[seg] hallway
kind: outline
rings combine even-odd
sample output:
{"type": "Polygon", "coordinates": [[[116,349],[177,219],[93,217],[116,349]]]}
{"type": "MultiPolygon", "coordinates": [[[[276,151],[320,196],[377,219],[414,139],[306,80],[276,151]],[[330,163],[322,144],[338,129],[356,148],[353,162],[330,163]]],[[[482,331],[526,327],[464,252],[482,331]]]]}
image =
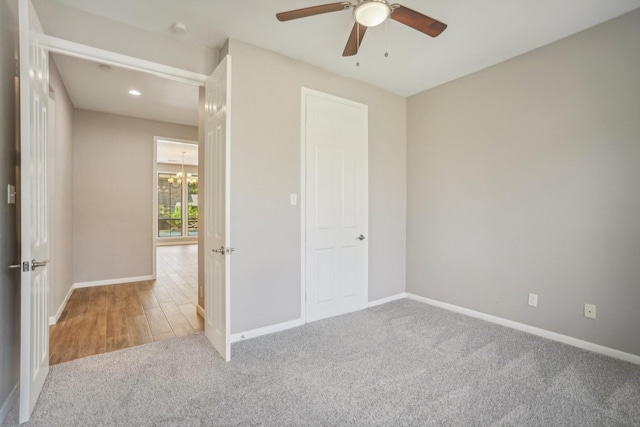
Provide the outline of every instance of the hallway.
{"type": "Polygon", "coordinates": [[[198,300],[197,287],[197,245],[160,246],[157,249],[157,280],[75,289],[72,294],[57,324],[50,326],[50,365],[56,364],[80,358],[189,334],[203,330],[203,319],[195,312],[198,300]]]}

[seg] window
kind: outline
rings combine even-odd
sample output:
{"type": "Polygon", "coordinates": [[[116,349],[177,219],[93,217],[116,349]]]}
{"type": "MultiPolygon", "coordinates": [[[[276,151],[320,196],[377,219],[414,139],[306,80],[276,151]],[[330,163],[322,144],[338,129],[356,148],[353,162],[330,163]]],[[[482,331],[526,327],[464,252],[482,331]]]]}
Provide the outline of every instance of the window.
{"type": "Polygon", "coordinates": [[[198,236],[198,178],[197,174],[170,173],[160,172],[158,176],[158,237],[163,238],[169,237],[198,236]],[[185,199],[187,203],[182,203],[185,199]]]}

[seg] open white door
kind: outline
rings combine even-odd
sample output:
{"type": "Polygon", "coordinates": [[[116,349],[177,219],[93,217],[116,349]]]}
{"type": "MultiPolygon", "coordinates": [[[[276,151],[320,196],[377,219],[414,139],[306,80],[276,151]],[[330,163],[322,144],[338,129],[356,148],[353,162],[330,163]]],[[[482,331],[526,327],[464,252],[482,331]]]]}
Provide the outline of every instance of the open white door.
{"type": "Polygon", "coordinates": [[[28,421],[32,412],[49,371],[48,290],[48,271],[47,264],[49,255],[48,220],[48,175],[47,133],[48,125],[47,114],[49,81],[48,52],[38,44],[37,34],[42,34],[42,28],[30,0],[19,0],[20,71],[20,204],[22,273],[21,278],[21,345],[20,368],[20,410],[19,419],[21,423],[28,421]]]}
{"type": "Polygon", "coordinates": [[[219,353],[226,361],[230,361],[230,256],[233,250],[230,245],[230,135],[231,57],[227,56],[220,63],[205,84],[205,101],[204,178],[205,208],[203,213],[204,233],[204,265],[205,334],[219,353]]]}

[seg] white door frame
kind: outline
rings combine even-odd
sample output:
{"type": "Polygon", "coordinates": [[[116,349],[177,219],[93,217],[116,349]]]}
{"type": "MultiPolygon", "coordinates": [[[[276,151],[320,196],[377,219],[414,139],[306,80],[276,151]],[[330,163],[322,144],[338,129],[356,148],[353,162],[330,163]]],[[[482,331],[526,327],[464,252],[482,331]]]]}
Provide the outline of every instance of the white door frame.
{"type": "Polygon", "coordinates": [[[56,188],[55,178],[57,167],[54,156],[55,156],[57,143],[56,134],[56,112],[55,93],[50,84],[49,88],[48,109],[48,158],[49,176],[48,181],[49,207],[49,239],[50,249],[48,270],[49,268],[49,298],[48,305],[49,325],[55,324],[56,318],[53,294],[59,285],[57,264],[55,245],[58,240],[58,234],[56,228],[52,225],[56,224],[56,218],[54,201],[57,189],[56,188]]]}
{"type": "MultiPolygon", "coordinates": [[[[166,79],[203,87],[208,76],[180,69],[101,49],[46,35],[40,35],[39,40],[42,45],[47,48],[49,52],[105,64],[154,75],[166,79]]],[[[156,257],[157,239],[156,209],[157,199],[156,185],[152,185],[154,205],[152,222],[153,226],[151,243],[152,263],[152,276],[155,280],[157,263],[156,257]]],[[[153,164],[154,178],[152,182],[157,182],[157,143],[155,137],[152,145],[154,156],[152,160],[153,164]]],[[[174,140],[170,138],[161,138],[168,140],[174,140]]]]}
{"type": "MultiPolygon", "coordinates": [[[[210,76],[157,63],[97,48],[44,34],[38,35],[41,45],[46,47],[50,52],[114,66],[127,69],[146,73],[170,80],[194,85],[203,88],[210,76]]],[[[157,258],[156,253],[157,241],[155,237],[158,233],[154,225],[150,246],[153,256],[152,261],[153,277],[156,277],[157,258]]],[[[205,309],[198,304],[197,308],[198,314],[204,318],[206,314],[205,309]]],[[[154,141],[154,157],[153,162],[155,168],[157,152],[157,146],[154,141]]],[[[151,186],[156,198],[155,186],[151,186]]],[[[152,224],[156,223],[154,215],[152,224]]],[[[205,267],[199,264],[199,269],[205,267]]],[[[199,145],[204,141],[198,141],[199,145]]],[[[198,244],[200,249],[200,238],[198,244]]]]}
{"type": "MultiPolygon", "coordinates": [[[[307,171],[306,162],[306,147],[307,143],[306,138],[306,118],[307,96],[313,95],[359,107],[365,105],[360,103],[305,87],[301,87],[301,124],[300,128],[301,132],[300,145],[300,196],[299,201],[300,205],[301,229],[300,238],[301,258],[300,262],[301,268],[301,288],[300,301],[301,313],[300,318],[303,323],[307,323],[306,302],[306,293],[307,289],[306,282],[306,227],[307,223],[306,218],[306,175],[307,171]]],[[[368,285],[366,291],[367,293],[366,298],[368,301],[368,285]]]]}
{"type": "MultiPolygon", "coordinates": [[[[105,50],[42,34],[34,34],[41,46],[51,53],[56,53],[106,64],[128,69],[152,74],[159,77],[203,87],[209,76],[180,69],[105,50]]],[[[20,78],[29,78],[28,72],[24,73],[22,69],[20,78]]],[[[152,253],[155,253],[155,239],[152,239],[152,253]]],[[[155,276],[155,255],[154,256],[154,269],[153,273],[155,276]]],[[[46,334],[48,337],[49,333],[47,328],[46,334]]]]}
{"type": "MultiPolygon", "coordinates": [[[[203,87],[208,75],[201,74],[121,54],[46,35],[39,35],[39,40],[42,46],[46,47],[50,52],[114,66],[150,74],[166,79],[203,87]]],[[[152,221],[153,227],[150,248],[152,255],[152,276],[156,279],[156,266],[157,226],[155,218],[155,212],[151,210],[154,217],[152,221]]],[[[153,163],[154,177],[157,173],[156,159],[157,153],[157,144],[154,138],[154,152],[153,163]]],[[[154,200],[157,204],[157,192],[155,186],[152,186],[154,200]]],[[[157,181],[156,176],[152,182],[157,181]]],[[[172,138],[162,138],[170,140],[172,138]]]]}
{"type": "Polygon", "coordinates": [[[39,43],[51,52],[99,63],[151,74],[162,78],[198,86],[203,86],[209,76],[133,57],[105,50],[59,38],[50,36],[46,35],[39,35],[39,43]]]}

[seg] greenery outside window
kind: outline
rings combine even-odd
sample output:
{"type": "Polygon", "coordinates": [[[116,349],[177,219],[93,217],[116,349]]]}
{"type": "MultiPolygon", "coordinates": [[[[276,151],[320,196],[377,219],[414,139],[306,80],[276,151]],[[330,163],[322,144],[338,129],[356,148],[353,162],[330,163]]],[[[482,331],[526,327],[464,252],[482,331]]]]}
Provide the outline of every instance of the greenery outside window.
{"type": "Polygon", "coordinates": [[[198,235],[198,179],[197,174],[187,174],[184,177],[181,172],[177,173],[168,173],[160,172],[158,175],[158,237],[162,238],[171,237],[184,237],[188,236],[193,237],[198,235]]]}

